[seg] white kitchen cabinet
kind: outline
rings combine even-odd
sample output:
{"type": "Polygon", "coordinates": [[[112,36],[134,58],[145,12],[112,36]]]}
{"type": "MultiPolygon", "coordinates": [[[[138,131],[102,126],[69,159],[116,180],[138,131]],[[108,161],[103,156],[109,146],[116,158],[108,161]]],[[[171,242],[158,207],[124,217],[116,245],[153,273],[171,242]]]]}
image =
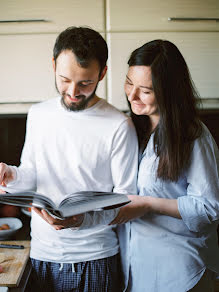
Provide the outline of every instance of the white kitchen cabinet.
{"type": "Polygon", "coordinates": [[[124,92],[124,82],[128,67],[127,62],[131,52],[138,47],[149,41],[160,38],[169,40],[176,44],[186,60],[187,64],[189,68],[194,82],[202,98],[210,99],[213,98],[219,98],[219,32],[183,32],[179,33],[175,32],[138,32],[134,33],[108,33],[107,37],[110,50],[110,54],[108,78],[108,100],[118,108],[122,110],[128,109],[124,92]]]}
{"type": "Polygon", "coordinates": [[[113,32],[117,31],[120,32],[127,31],[127,32],[158,31],[219,31],[219,22],[212,19],[219,19],[219,1],[217,0],[156,0],[150,1],[152,0],[107,0],[107,32],[113,32]],[[178,20],[175,20],[169,21],[168,18],[177,18],[178,20]],[[194,18],[197,20],[185,20],[189,18],[194,18]],[[183,20],[179,20],[180,18],[187,18],[183,20]],[[203,19],[198,21],[199,18],[203,19]]]}
{"type": "MultiPolygon", "coordinates": [[[[52,67],[52,52],[55,40],[58,34],[69,26],[89,26],[98,31],[104,34],[105,28],[105,21],[104,0],[65,0],[61,1],[55,0],[0,0],[0,103],[0,107],[3,112],[14,112],[19,109],[25,111],[28,106],[32,103],[41,101],[56,96],[57,94],[54,81],[54,73],[52,67]]],[[[106,79],[99,83],[97,94],[106,99],[106,79]]]]}
{"type": "Polygon", "coordinates": [[[103,31],[105,22],[104,15],[104,0],[61,0],[63,1],[55,0],[0,0],[0,34],[19,33],[44,33],[59,32],[70,26],[78,26],[82,25],[90,26],[99,31],[103,31]],[[14,21],[21,21],[19,22],[12,22],[14,21]]]}
{"type": "MultiPolygon", "coordinates": [[[[53,47],[57,34],[21,34],[16,35],[0,35],[0,87],[0,103],[20,103],[24,102],[27,103],[36,102],[57,96],[57,93],[55,87],[54,74],[52,66],[53,47]]],[[[106,97],[105,80],[100,82],[97,94],[102,97],[106,97]]]]}
{"type": "Polygon", "coordinates": [[[55,0],[0,0],[0,21],[15,20],[45,20],[45,21],[0,23],[0,108],[7,112],[8,103],[13,103],[13,112],[23,109],[30,104],[55,96],[54,75],[51,62],[53,45],[57,34],[69,26],[76,25],[90,26],[105,35],[109,46],[109,56],[107,76],[100,82],[97,93],[100,97],[106,98],[117,107],[123,110],[127,109],[123,87],[127,66],[128,55],[137,47],[152,39],[163,38],[173,41],[179,48],[185,57],[191,71],[192,76],[202,98],[219,98],[219,21],[205,19],[219,19],[219,0],[152,0],[65,0],[61,1],[55,0]],[[168,17],[181,18],[203,18],[203,20],[168,21],[168,17]]]}

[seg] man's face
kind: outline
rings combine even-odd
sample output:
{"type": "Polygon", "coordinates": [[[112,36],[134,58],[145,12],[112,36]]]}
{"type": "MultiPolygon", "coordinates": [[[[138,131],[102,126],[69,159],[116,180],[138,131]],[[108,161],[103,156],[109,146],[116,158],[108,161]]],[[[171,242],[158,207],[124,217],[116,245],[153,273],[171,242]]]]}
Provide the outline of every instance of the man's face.
{"type": "Polygon", "coordinates": [[[99,64],[96,60],[92,60],[87,68],[84,68],[79,65],[73,53],[69,50],[64,50],[58,57],[54,65],[56,82],[56,87],[58,91],[62,97],[62,103],[65,108],[72,111],[77,111],[85,109],[90,107],[96,103],[98,99],[95,94],[95,93],[99,80],[102,79],[105,74],[100,77],[100,69],[99,64]]]}

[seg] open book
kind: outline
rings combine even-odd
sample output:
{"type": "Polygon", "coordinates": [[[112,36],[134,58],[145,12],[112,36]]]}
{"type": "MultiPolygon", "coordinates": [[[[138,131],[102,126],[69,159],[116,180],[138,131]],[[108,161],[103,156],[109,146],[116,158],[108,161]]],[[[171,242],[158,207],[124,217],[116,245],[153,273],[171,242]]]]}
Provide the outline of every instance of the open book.
{"type": "Polygon", "coordinates": [[[38,208],[47,210],[50,214],[55,216],[59,218],[64,218],[75,215],[91,211],[95,211],[111,209],[120,207],[130,202],[127,195],[118,193],[108,192],[84,191],[80,191],[72,194],[66,195],[62,201],[56,204],[49,198],[44,195],[32,191],[28,191],[16,190],[11,188],[0,186],[0,189],[6,192],[5,194],[0,194],[0,203],[19,206],[24,207],[29,207],[33,206],[38,208]]]}

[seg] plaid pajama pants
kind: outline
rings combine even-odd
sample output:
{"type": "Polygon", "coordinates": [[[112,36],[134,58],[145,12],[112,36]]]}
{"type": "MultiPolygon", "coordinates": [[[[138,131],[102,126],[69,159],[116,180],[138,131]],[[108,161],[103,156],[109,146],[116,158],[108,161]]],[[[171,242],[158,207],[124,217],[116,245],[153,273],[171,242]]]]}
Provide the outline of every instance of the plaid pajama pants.
{"type": "Polygon", "coordinates": [[[71,264],[69,263],[60,264],[60,263],[47,262],[31,259],[32,265],[32,271],[25,292],[96,292],[122,292],[120,286],[122,283],[122,275],[120,267],[120,261],[119,254],[111,257],[102,259],[71,264]]]}

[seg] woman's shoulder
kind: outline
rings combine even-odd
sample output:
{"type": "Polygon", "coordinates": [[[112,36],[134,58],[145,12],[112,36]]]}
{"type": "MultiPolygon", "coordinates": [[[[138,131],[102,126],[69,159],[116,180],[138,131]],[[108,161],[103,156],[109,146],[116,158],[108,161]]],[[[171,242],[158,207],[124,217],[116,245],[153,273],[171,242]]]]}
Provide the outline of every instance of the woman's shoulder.
{"type": "Polygon", "coordinates": [[[205,142],[207,143],[213,140],[214,140],[214,139],[210,131],[207,127],[203,122],[199,123],[201,124],[201,133],[200,135],[195,141],[199,142],[200,140],[203,144],[205,142]]]}
{"type": "Polygon", "coordinates": [[[210,152],[208,151],[215,153],[219,158],[219,152],[218,147],[211,133],[207,127],[204,123],[201,123],[201,127],[202,129],[201,133],[199,137],[195,139],[194,143],[193,152],[202,152],[203,155],[206,151],[210,152]]]}

